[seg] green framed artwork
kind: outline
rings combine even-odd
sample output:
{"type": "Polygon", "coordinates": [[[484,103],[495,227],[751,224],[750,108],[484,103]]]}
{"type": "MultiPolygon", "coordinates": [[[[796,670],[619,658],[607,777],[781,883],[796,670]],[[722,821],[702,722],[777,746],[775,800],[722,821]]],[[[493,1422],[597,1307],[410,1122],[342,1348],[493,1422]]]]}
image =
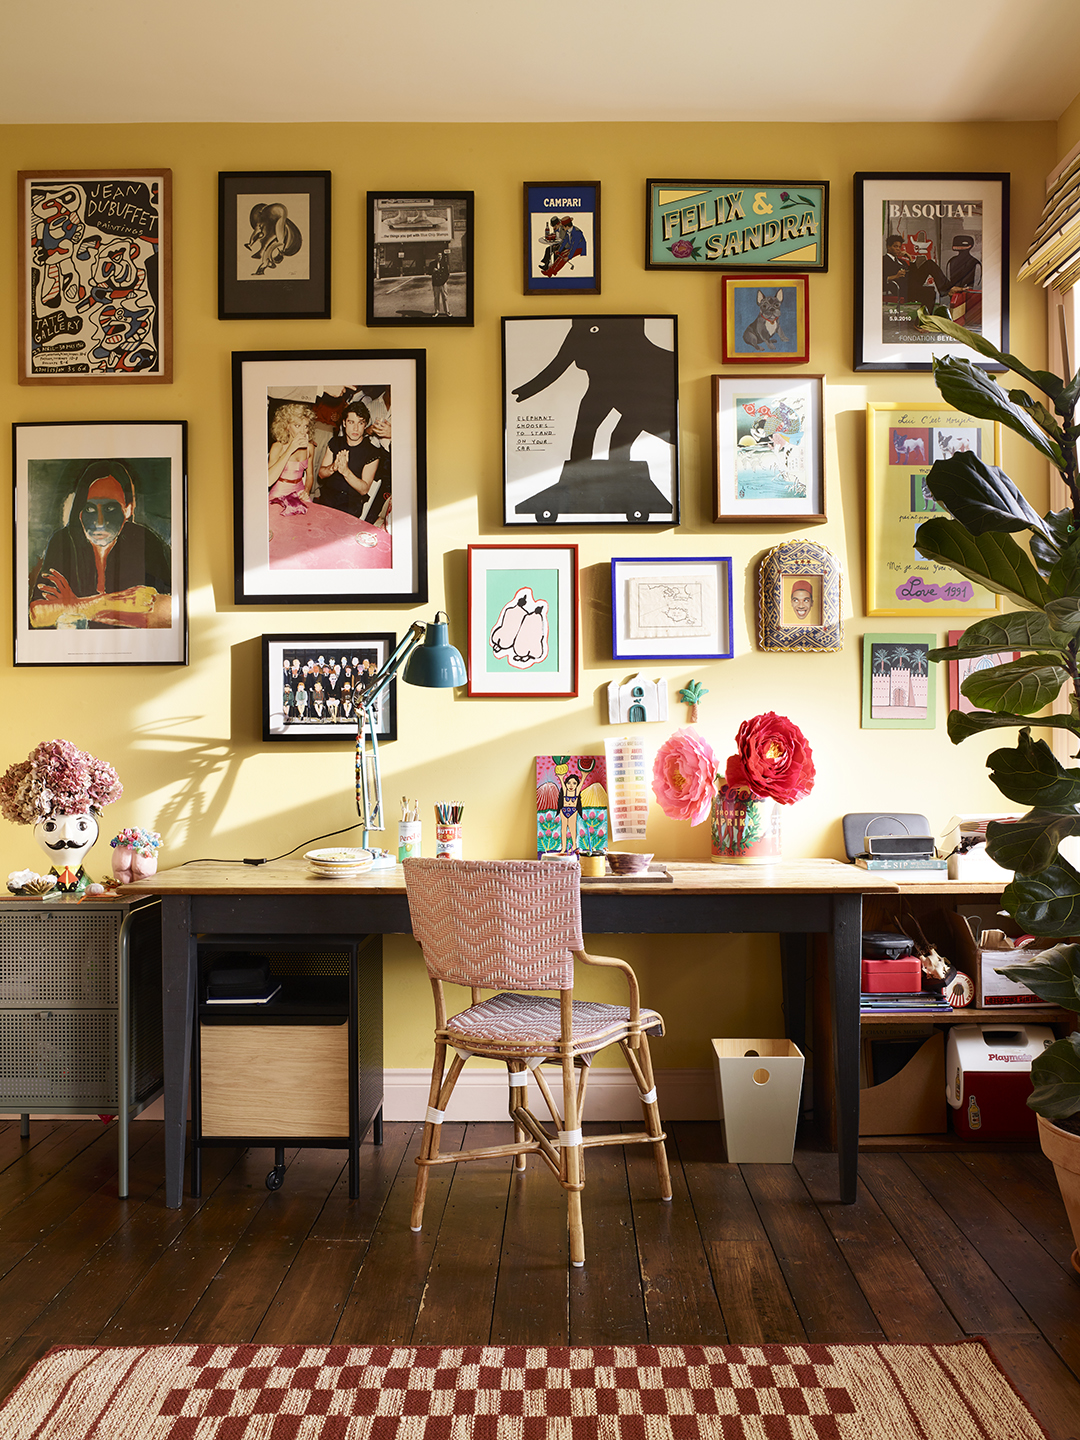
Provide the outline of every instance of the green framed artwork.
{"type": "Polygon", "coordinates": [[[936,667],[929,661],[929,651],[937,645],[937,637],[931,634],[889,634],[871,633],[863,636],[863,654],[862,729],[934,729],[936,722],[936,667]]]}
{"type": "Polygon", "coordinates": [[[975,419],[942,403],[910,404],[872,402],[867,405],[866,614],[870,616],[986,616],[1000,610],[999,596],[946,566],[922,557],[915,547],[918,525],[942,512],[925,485],[932,463],[967,450],[989,464],[1000,465],[1001,426],[997,422],[975,419]]]}
{"type": "Polygon", "coordinates": [[[754,180],[646,180],[646,269],[732,270],[792,270],[823,272],[828,269],[828,208],[829,186],[828,181],[754,180]]]}
{"type": "Polygon", "coordinates": [[[480,545],[468,546],[468,692],[469,696],[553,698],[574,697],[578,692],[578,547],[574,545],[480,545]]]}

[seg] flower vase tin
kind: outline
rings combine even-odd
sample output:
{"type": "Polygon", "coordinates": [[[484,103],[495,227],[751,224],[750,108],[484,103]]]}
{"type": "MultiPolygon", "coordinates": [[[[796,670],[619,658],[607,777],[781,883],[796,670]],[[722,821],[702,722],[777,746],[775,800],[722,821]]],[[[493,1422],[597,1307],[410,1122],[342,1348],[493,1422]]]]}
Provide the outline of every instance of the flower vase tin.
{"type": "Polygon", "coordinates": [[[781,836],[779,806],[773,798],[755,795],[747,786],[722,784],[713,802],[711,830],[711,857],[714,863],[756,864],[778,861],[781,856],[781,836]]]}

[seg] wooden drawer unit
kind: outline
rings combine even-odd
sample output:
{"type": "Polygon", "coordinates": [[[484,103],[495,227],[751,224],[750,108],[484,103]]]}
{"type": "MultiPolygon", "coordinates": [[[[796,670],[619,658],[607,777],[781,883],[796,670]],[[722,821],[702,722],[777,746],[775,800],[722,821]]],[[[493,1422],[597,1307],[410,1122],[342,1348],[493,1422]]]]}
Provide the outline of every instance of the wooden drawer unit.
{"type": "Polygon", "coordinates": [[[346,1019],[333,1026],[209,1025],[201,1026],[202,1108],[202,1135],[219,1137],[236,1135],[347,1137],[349,1133],[349,1033],[346,1019]]]}

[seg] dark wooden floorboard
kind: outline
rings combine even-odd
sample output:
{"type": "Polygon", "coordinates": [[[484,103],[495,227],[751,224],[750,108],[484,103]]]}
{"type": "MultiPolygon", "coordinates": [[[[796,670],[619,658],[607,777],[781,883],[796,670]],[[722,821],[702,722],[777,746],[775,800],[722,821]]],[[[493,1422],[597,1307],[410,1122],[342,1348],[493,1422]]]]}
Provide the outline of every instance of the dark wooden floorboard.
{"type": "MultiPolygon", "coordinates": [[[[793,1166],[724,1164],[716,1125],[677,1124],[668,1128],[674,1202],[659,1202],[654,1162],[646,1146],[586,1151],[585,1269],[568,1266],[565,1196],[540,1161],[514,1177],[507,1158],[433,1169],[422,1231],[408,1229],[421,1126],[388,1123],[383,1147],[362,1146],[360,1198],[349,1200],[346,1160],[341,1151],[291,1150],[284,1187],[271,1194],[264,1186],[270,1151],[206,1150],[203,1197],[172,1211],[163,1205],[161,1126],[135,1122],[129,1198],[117,1198],[115,1131],[91,1121],[33,1123],[30,1141],[20,1140],[17,1121],[0,1127],[0,1396],[54,1344],[155,1344],[175,1340],[284,1343],[566,1343],[936,1341],[982,1335],[1053,1440],[1080,1440],[1080,1280],[1070,1266],[1071,1240],[1051,1170],[1036,1152],[864,1153],[856,1205],[835,1203],[835,1157],[800,1145],[793,1166]]],[[[446,1124],[443,1149],[499,1143],[507,1126],[446,1124]]]]}

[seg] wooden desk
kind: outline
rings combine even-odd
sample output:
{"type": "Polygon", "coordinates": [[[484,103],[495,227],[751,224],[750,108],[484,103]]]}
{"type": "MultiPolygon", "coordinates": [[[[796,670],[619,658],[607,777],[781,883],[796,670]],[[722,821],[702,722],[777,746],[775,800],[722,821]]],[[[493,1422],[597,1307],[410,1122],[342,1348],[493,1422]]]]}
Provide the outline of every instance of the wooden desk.
{"type": "MultiPolygon", "coordinates": [[[[582,908],[584,933],[777,933],[781,937],[789,1036],[801,1044],[805,1037],[805,978],[808,934],[827,935],[831,986],[840,1200],[851,1204],[856,1196],[858,1144],[861,924],[863,895],[897,891],[891,881],[836,861],[796,861],[769,866],[707,865],[669,861],[672,882],[582,883],[582,908]]],[[[166,1204],[176,1209],[182,1202],[189,1063],[196,977],[196,936],[202,933],[289,935],[364,933],[411,934],[402,868],[379,871],[350,881],[315,878],[301,859],[258,867],[202,862],[167,870],[122,889],[124,896],[154,894],[162,898],[166,1175],[166,1204]]]]}

